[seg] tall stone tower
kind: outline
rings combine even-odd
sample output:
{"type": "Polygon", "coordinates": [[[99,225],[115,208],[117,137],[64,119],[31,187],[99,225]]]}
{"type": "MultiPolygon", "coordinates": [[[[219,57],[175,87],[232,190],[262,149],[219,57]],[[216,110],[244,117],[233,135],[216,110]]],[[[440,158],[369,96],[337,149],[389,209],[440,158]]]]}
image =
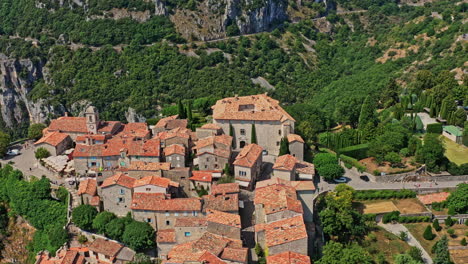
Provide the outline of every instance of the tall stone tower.
{"type": "Polygon", "coordinates": [[[93,134],[97,134],[98,129],[100,122],[99,118],[99,114],[97,110],[94,106],[90,106],[86,109],[85,114],[87,128],[89,133],[93,134]]]}

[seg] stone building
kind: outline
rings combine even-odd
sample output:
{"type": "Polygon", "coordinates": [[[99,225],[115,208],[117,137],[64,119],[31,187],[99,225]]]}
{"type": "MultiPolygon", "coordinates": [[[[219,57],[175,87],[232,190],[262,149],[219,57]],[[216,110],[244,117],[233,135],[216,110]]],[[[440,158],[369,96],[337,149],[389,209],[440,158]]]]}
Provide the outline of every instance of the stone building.
{"type": "Polygon", "coordinates": [[[196,240],[202,237],[207,230],[207,226],[208,226],[207,222],[206,217],[180,217],[176,219],[175,226],[176,236],[176,240],[178,244],[184,243],[196,240]]]}
{"type": "Polygon", "coordinates": [[[90,256],[85,259],[91,264],[114,263],[127,263],[133,260],[136,253],[132,250],[116,242],[100,238],[96,238],[88,247],[89,252],[88,255],[90,256]]]}
{"type": "Polygon", "coordinates": [[[270,264],[311,264],[311,261],[309,256],[290,251],[287,251],[273,255],[271,255],[267,256],[267,263],[270,264]]]}
{"type": "Polygon", "coordinates": [[[216,184],[212,185],[211,192],[212,195],[221,195],[239,193],[240,191],[239,184],[237,183],[225,183],[221,184],[216,184]]]}
{"type": "Polygon", "coordinates": [[[136,181],[136,179],[121,173],[115,175],[104,180],[104,181],[100,187],[101,189],[101,193],[104,209],[114,213],[118,216],[124,216],[131,211],[130,204],[131,206],[133,191],[133,187],[136,181]]]}
{"type": "Polygon", "coordinates": [[[153,135],[157,135],[158,133],[171,130],[177,128],[186,128],[188,123],[188,119],[178,119],[178,115],[174,115],[172,116],[166,117],[159,120],[157,124],[152,128],[153,134],[153,135]]]}
{"type": "Polygon", "coordinates": [[[98,211],[100,211],[100,198],[97,194],[97,183],[95,179],[88,179],[80,182],[77,194],[80,198],[82,204],[88,204],[93,206],[97,208],[98,211]]]}
{"type": "Polygon", "coordinates": [[[196,129],[196,135],[198,139],[206,138],[208,137],[220,135],[223,133],[221,127],[215,124],[209,123],[210,124],[206,124],[201,127],[196,129]]]}
{"type": "Polygon", "coordinates": [[[192,171],[192,177],[188,178],[191,182],[191,190],[199,190],[203,189],[209,191],[211,188],[211,184],[213,180],[212,171],[192,171]]]}
{"type": "Polygon", "coordinates": [[[160,194],[140,193],[135,193],[131,205],[132,213],[135,220],[147,222],[156,230],[165,229],[173,229],[175,222],[178,217],[197,217],[201,212],[201,200],[198,198],[186,198],[166,199],[165,195],[160,194]]]}
{"type": "Polygon", "coordinates": [[[172,167],[176,168],[181,167],[185,167],[185,159],[186,151],[185,147],[181,145],[174,144],[164,148],[164,153],[165,161],[170,163],[172,167]]]}
{"type": "Polygon", "coordinates": [[[49,132],[36,142],[34,144],[36,148],[44,148],[48,150],[51,155],[52,156],[56,156],[60,155],[65,152],[68,148],[72,147],[72,143],[73,143],[69,135],[64,133],[58,132],[49,132]]]}
{"type": "Polygon", "coordinates": [[[224,169],[225,165],[229,163],[231,155],[231,151],[232,137],[225,135],[221,135],[219,136],[214,136],[198,140],[194,149],[196,153],[197,158],[196,162],[198,163],[200,170],[220,170],[224,169]]]}
{"type": "Polygon", "coordinates": [[[175,229],[162,229],[157,232],[156,237],[157,248],[158,258],[163,259],[167,259],[167,255],[170,250],[177,244],[176,235],[175,229]]]}
{"type": "Polygon", "coordinates": [[[303,210],[301,202],[298,200],[295,188],[289,185],[281,184],[275,184],[262,187],[257,186],[254,199],[256,223],[261,224],[288,218],[303,214],[303,210]]]}
{"type": "Polygon", "coordinates": [[[287,137],[287,138],[289,145],[289,151],[292,156],[296,157],[298,161],[303,161],[304,159],[304,153],[305,143],[301,136],[300,136],[296,134],[289,134],[287,137]]]}
{"type": "Polygon", "coordinates": [[[293,217],[287,218],[264,224],[259,224],[255,225],[255,241],[263,248],[268,248],[269,255],[273,255],[288,251],[298,253],[304,255],[308,255],[308,237],[302,215],[298,215],[293,217]]]}
{"type": "Polygon", "coordinates": [[[295,169],[296,165],[296,158],[291,155],[287,154],[277,158],[273,166],[273,176],[271,177],[277,178],[284,179],[282,180],[292,181],[296,180],[296,173],[295,169]]]}
{"type": "Polygon", "coordinates": [[[173,129],[168,131],[160,132],[157,136],[161,141],[161,146],[164,147],[169,146],[174,144],[181,145],[188,149],[192,147],[192,142],[191,138],[193,137],[193,132],[190,130],[186,128],[175,128],[173,129]]]}
{"type": "Polygon", "coordinates": [[[203,204],[203,212],[206,212],[210,210],[213,210],[225,212],[233,214],[239,214],[239,193],[230,193],[228,194],[219,194],[215,195],[211,194],[202,196],[203,204]]]}
{"type": "Polygon", "coordinates": [[[244,147],[236,157],[233,163],[234,167],[234,175],[237,183],[241,186],[250,190],[253,189],[255,182],[260,175],[262,164],[262,147],[256,144],[249,144],[244,147]]]}
{"type": "Polygon", "coordinates": [[[207,221],[207,231],[214,234],[233,239],[241,240],[241,222],[239,214],[233,214],[219,211],[215,210],[208,210],[206,219],[207,221]]]}
{"type": "Polygon", "coordinates": [[[140,179],[135,181],[133,188],[133,193],[161,193],[166,195],[170,198],[171,197],[175,197],[178,193],[179,183],[174,182],[169,179],[156,176],[145,176],[140,179]]]}
{"type": "Polygon", "coordinates": [[[239,97],[237,96],[218,100],[216,104],[212,106],[213,112],[213,123],[221,127],[224,134],[229,134],[233,131],[234,142],[233,146],[234,150],[239,151],[246,145],[252,142],[252,129],[255,125],[256,138],[259,145],[270,154],[278,155],[280,146],[281,139],[294,132],[295,120],[280,106],[278,101],[271,98],[264,94],[239,97]]]}

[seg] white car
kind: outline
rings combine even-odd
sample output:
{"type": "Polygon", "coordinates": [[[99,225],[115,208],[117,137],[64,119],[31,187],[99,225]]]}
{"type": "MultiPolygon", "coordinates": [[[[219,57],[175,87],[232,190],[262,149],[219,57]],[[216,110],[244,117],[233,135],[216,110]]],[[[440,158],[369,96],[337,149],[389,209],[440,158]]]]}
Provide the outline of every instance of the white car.
{"type": "Polygon", "coordinates": [[[337,183],[346,183],[347,181],[348,180],[344,177],[341,177],[333,180],[337,183]]]}
{"type": "Polygon", "coordinates": [[[19,155],[19,150],[17,149],[12,149],[8,150],[6,154],[10,156],[14,156],[19,155]]]}

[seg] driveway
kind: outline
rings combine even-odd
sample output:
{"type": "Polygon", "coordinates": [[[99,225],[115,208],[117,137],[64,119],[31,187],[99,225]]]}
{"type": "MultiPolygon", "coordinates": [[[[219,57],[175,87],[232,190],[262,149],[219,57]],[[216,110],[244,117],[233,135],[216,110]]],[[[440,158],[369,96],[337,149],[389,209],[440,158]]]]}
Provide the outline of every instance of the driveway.
{"type": "Polygon", "coordinates": [[[407,228],[401,224],[387,224],[379,223],[378,225],[382,227],[386,230],[398,236],[399,236],[400,232],[407,232],[408,236],[408,238],[406,241],[409,245],[414,246],[420,249],[422,254],[422,257],[424,261],[424,263],[430,264],[434,263],[429,255],[421,245],[418,240],[415,239],[413,235],[409,232],[407,228]]]}

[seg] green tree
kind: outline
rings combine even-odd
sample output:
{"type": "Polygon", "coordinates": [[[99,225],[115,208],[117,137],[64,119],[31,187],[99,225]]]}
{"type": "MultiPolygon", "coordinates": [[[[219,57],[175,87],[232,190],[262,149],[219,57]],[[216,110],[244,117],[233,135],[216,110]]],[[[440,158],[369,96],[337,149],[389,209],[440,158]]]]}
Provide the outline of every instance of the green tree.
{"type": "Polygon", "coordinates": [[[288,141],[286,137],[283,137],[280,142],[280,145],[279,156],[285,155],[290,153],[289,150],[289,145],[288,141]]]}
{"type": "Polygon", "coordinates": [[[143,222],[134,221],[127,225],[124,232],[122,237],[122,241],[134,250],[139,251],[150,248],[155,245],[155,233],[153,228],[147,223],[143,222]]]}
{"type": "Polygon", "coordinates": [[[338,159],[334,155],[327,153],[319,153],[314,156],[313,162],[316,167],[320,167],[325,165],[328,164],[338,164],[338,159]]]}
{"type": "Polygon", "coordinates": [[[58,248],[64,245],[65,241],[66,243],[68,239],[68,234],[66,230],[62,227],[60,226],[56,226],[52,228],[51,228],[47,231],[50,242],[50,245],[55,248],[58,248]]]}
{"type": "Polygon", "coordinates": [[[97,211],[95,207],[88,205],[84,204],[77,207],[73,210],[72,215],[72,219],[75,224],[82,229],[87,230],[91,230],[93,221],[97,214],[97,211]]]}
{"type": "Polygon", "coordinates": [[[126,226],[131,220],[132,219],[120,218],[116,218],[112,220],[106,225],[105,230],[106,235],[115,240],[122,241],[122,236],[124,232],[126,226]]]}
{"type": "Polygon", "coordinates": [[[361,109],[360,116],[359,114],[358,128],[361,129],[368,124],[373,124],[375,125],[377,120],[376,115],[376,111],[375,100],[369,96],[367,96],[362,104],[361,109]]]}
{"type": "Polygon", "coordinates": [[[430,225],[428,225],[425,230],[423,234],[424,239],[429,240],[433,240],[435,236],[432,232],[432,229],[430,225]]]}
{"type": "Polygon", "coordinates": [[[464,109],[460,108],[453,113],[452,118],[452,122],[454,125],[462,127],[463,126],[465,121],[466,121],[466,113],[464,109]]]}
{"type": "Polygon", "coordinates": [[[390,152],[386,154],[384,158],[386,161],[390,162],[392,166],[395,166],[401,163],[401,159],[402,160],[399,154],[395,152],[390,152]]]}
{"type": "Polygon", "coordinates": [[[432,248],[432,253],[436,254],[435,255],[435,259],[434,257],[433,260],[434,264],[452,264],[452,261],[450,260],[450,256],[448,248],[448,241],[447,236],[444,235],[440,240],[438,240],[432,248]]]}
{"type": "Polygon", "coordinates": [[[405,253],[408,254],[413,259],[419,262],[424,263],[424,261],[422,255],[422,250],[415,246],[411,246],[411,248],[405,253]]]}
{"type": "Polygon", "coordinates": [[[11,139],[9,135],[0,131],[0,157],[4,157],[7,151],[11,139]]]}
{"type": "Polygon", "coordinates": [[[190,121],[194,120],[193,119],[192,107],[192,103],[190,100],[187,104],[187,119],[190,121]]]}
{"type": "Polygon", "coordinates": [[[152,261],[150,257],[147,255],[143,253],[137,253],[134,258],[135,259],[127,264],[158,264],[161,262],[156,261],[152,261]]]}
{"type": "Polygon", "coordinates": [[[251,131],[251,143],[253,143],[257,144],[257,138],[255,124],[252,124],[251,131]]]}
{"type": "Polygon", "coordinates": [[[429,133],[424,136],[423,144],[418,150],[416,154],[416,161],[421,163],[425,163],[429,171],[436,171],[437,167],[436,166],[440,165],[443,160],[444,160],[444,156],[445,148],[438,135],[436,134],[429,133]]]}
{"type": "Polygon", "coordinates": [[[226,176],[232,176],[232,175],[229,163],[226,163],[223,171],[226,176]]]}
{"type": "Polygon", "coordinates": [[[386,85],[381,94],[381,99],[380,99],[385,108],[389,107],[397,103],[398,101],[398,93],[400,88],[399,87],[395,79],[390,79],[389,83],[386,85]]]}
{"type": "Polygon", "coordinates": [[[466,246],[467,244],[466,238],[463,238],[460,242],[460,243],[462,246],[466,246]]]}
{"type": "Polygon", "coordinates": [[[421,262],[414,259],[409,255],[407,254],[399,254],[394,257],[395,264],[422,264],[425,262],[421,262]]]}
{"type": "Polygon", "coordinates": [[[93,229],[97,230],[97,232],[101,234],[105,234],[106,230],[106,226],[114,219],[116,218],[116,215],[114,213],[106,211],[105,211],[98,213],[96,217],[94,219],[92,223],[92,225],[93,229]]]}
{"type": "Polygon", "coordinates": [[[44,176],[39,180],[36,180],[32,182],[31,189],[32,187],[31,192],[32,198],[37,199],[50,199],[51,187],[49,179],[44,176]]]}
{"type": "Polygon", "coordinates": [[[436,218],[433,222],[433,227],[437,232],[441,230],[442,228],[440,225],[438,220],[436,218]]]}
{"type": "Polygon", "coordinates": [[[186,109],[184,107],[182,103],[182,100],[179,99],[178,102],[178,118],[182,119],[186,119],[187,117],[186,113],[186,109]]]}
{"type": "Polygon", "coordinates": [[[235,130],[234,129],[233,124],[232,126],[231,122],[229,122],[229,136],[233,137],[232,148],[236,148],[235,130]]]}
{"type": "Polygon", "coordinates": [[[33,123],[35,124],[31,124],[28,129],[28,138],[31,139],[39,139],[41,136],[42,138],[42,132],[46,127],[46,125],[41,123],[33,123]]]}
{"type": "Polygon", "coordinates": [[[354,243],[348,245],[344,245],[340,243],[333,241],[328,241],[326,245],[323,247],[323,251],[322,258],[315,263],[320,264],[336,264],[340,263],[355,264],[369,264],[373,263],[373,259],[365,249],[354,243]]]}
{"type": "Polygon", "coordinates": [[[317,170],[320,176],[324,178],[325,180],[330,181],[339,178],[343,176],[345,171],[344,170],[339,164],[335,164],[334,163],[330,164],[326,164],[317,168],[317,170]]]}
{"type": "Polygon", "coordinates": [[[460,214],[464,214],[468,213],[468,184],[462,183],[457,185],[457,189],[449,195],[448,199],[447,200],[447,204],[448,208],[453,210],[455,212],[460,214]]]}
{"type": "Polygon", "coordinates": [[[49,157],[51,155],[49,151],[46,149],[42,147],[38,148],[35,152],[35,157],[38,161],[39,160],[49,157]]]}
{"type": "Polygon", "coordinates": [[[444,223],[446,227],[450,227],[454,225],[454,220],[450,217],[452,216],[448,216],[444,221],[444,223]]]}
{"type": "Polygon", "coordinates": [[[418,72],[416,76],[416,80],[412,83],[413,88],[417,94],[420,94],[422,91],[430,89],[434,86],[435,82],[435,78],[432,72],[428,70],[422,70],[418,72]]]}

